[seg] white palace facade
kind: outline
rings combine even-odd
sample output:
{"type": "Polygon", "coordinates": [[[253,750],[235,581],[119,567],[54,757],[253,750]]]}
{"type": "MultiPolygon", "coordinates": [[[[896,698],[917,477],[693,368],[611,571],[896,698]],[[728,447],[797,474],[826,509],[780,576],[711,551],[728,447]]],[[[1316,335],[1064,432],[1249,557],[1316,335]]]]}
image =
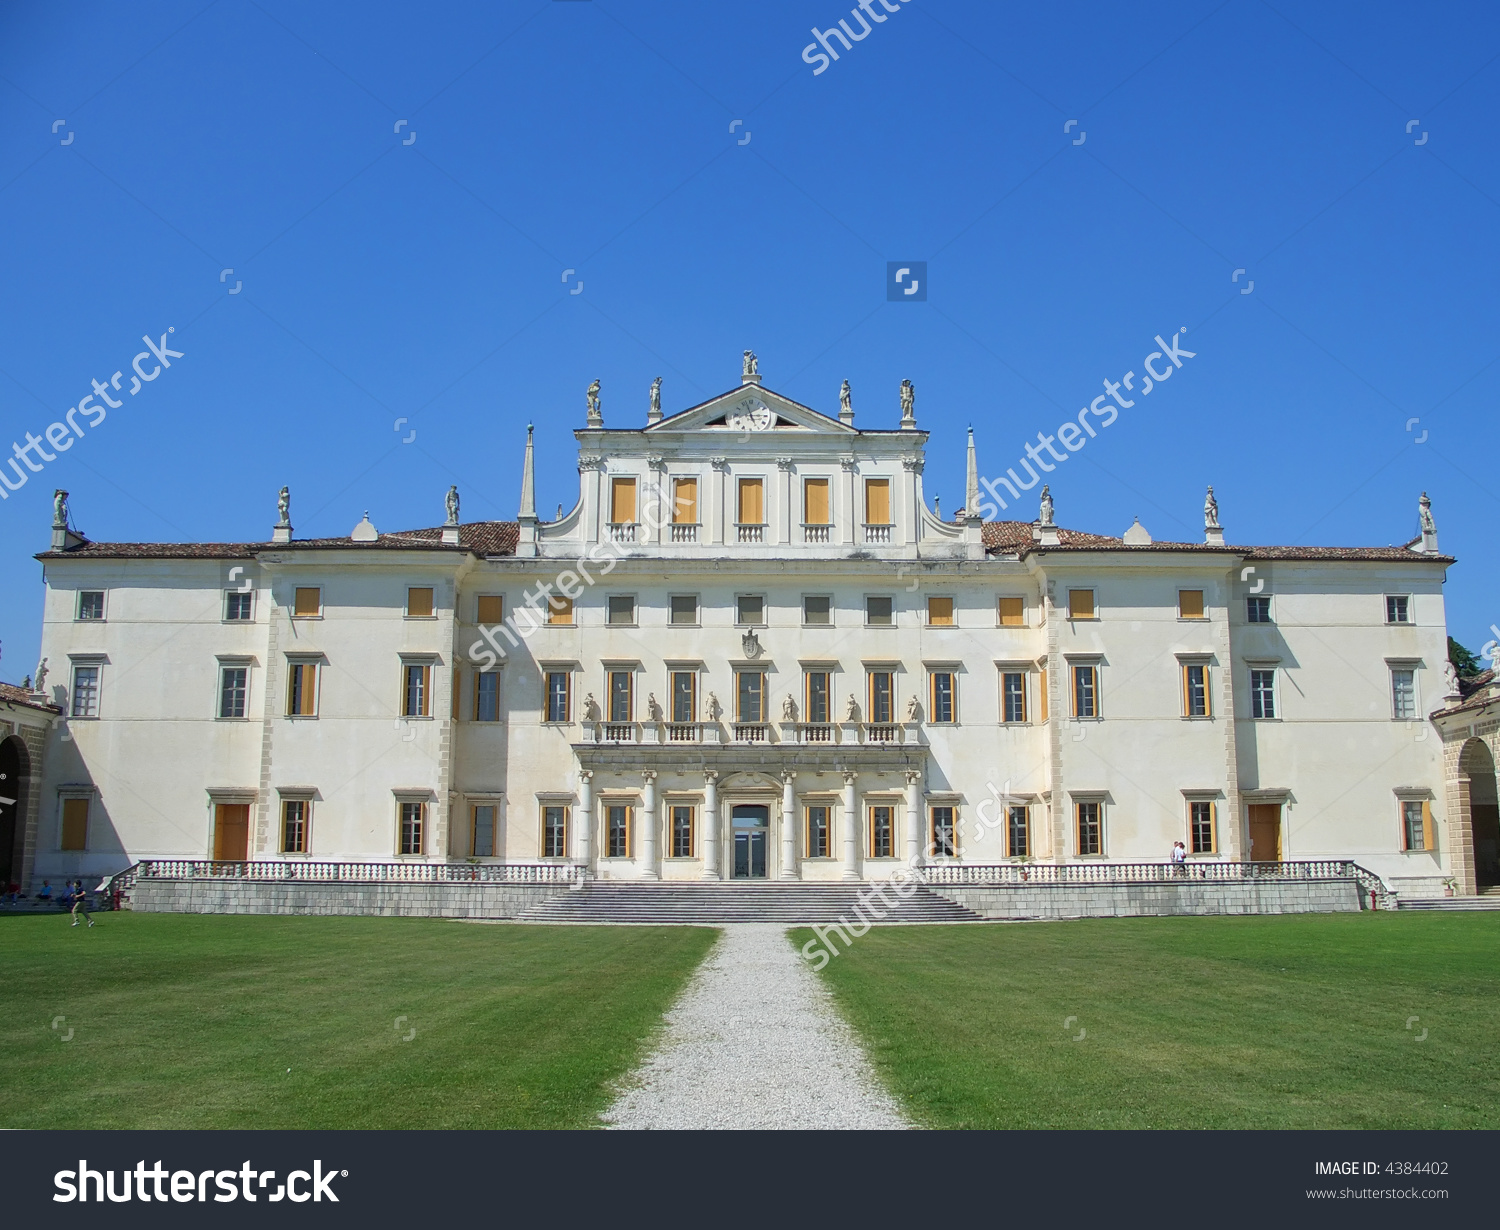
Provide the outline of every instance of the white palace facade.
{"type": "Polygon", "coordinates": [[[857,881],[886,878],[906,863],[1163,863],[1180,840],[1190,861],[1353,859],[1393,883],[1474,882],[1474,840],[1445,789],[1443,741],[1426,716],[1448,696],[1443,557],[1424,497],[1422,536],[1400,547],[1333,548],[1228,546],[1210,496],[1203,542],[1155,542],[1138,523],[1121,538],[1057,528],[1046,497],[1038,522],[982,521],[971,433],[966,509],[945,520],[923,494],[924,445],[906,393],[899,424],[856,428],[851,409],[830,417],[764,388],[749,355],[741,385],[696,407],[663,417],[655,394],[644,426],[605,426],[594,387],[578,443],[579,498],[558,520],[537,517],[529,431],[518,520],[461,523],[452,491],[445,526],[381,534],[365,518],[346,539],[296,539],[284,491],[281,520],[266,543],[92,543],[68,528],[63,492],[45,565],[44,679],[18,704],[51,723],[15,867],[30,883],[112,873],[142,859],[565,863],[600,879],[857,881]]]}

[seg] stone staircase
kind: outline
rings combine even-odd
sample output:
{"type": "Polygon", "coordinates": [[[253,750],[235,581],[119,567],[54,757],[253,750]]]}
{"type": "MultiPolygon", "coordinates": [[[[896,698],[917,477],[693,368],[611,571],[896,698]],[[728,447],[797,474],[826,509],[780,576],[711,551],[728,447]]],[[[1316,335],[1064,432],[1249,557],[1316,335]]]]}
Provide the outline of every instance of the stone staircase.
{"type": "MultiPolygon", "coordinates": [[[[593,880],[581,889],[555,895],[519,916],[521,922],[682,924],[763,923],[806,924],[836,923],[842,918],[858,924],[857,903],[870,886],[862,884],[754,883],[712,883],[610,882],[593,880]]],[[[916,892],[903,900],[887,889],[886,898],[900,905],[888,911],[877,896],[871,899],[875,909],[886,912],[886,923],[957,923],[983,921],[978,914],[921,886],[912,885],[916,892]]]]}
{"type": "Polygon", "coordinates": [[[1471,896],[1419,899],[1402,899],[1398,901],[1398,910],[1479,911],[1493,911],[1500,910],[1500,887],[1491,886],[1479,889],[1478,894],[1471,896]]]}

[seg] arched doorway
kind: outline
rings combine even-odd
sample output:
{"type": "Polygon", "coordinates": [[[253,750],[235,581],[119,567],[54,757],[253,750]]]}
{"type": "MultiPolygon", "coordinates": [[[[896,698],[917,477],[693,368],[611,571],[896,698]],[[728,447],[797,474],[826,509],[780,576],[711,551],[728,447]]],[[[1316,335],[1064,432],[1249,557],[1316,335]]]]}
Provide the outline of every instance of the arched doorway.
{"type": "Polygon", "coordinates": [[[0,891],[7,889],[10,883],[18,880],[22,862],[21,842],[24,837],[24,821],[27,805],[26,791],[30,770],[29,757],[24,742],[17,736],[9,736],[0,741],[0,891]]]}
{"type": "Polygon", "coordinates": [[[1472,842],[1476,888],[1481,891],[1500,884],[1500,807],[1497,803],[1497,789],[1494,759],[1489,749],[1481,739],[1468,740],[1463,749],[1459,761],[1460,778],[1467,779],[1467,787],[1470,833],[1472,842]]]}

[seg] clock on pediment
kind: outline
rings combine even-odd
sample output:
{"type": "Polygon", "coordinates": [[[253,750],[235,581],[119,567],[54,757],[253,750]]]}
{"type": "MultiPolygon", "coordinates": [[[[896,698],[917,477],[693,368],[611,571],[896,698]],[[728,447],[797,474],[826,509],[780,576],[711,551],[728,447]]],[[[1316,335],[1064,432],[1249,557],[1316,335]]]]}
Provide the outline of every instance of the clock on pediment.
{"type": "Polygon", "coordinates": [[[726,412],[725,425],[733,430],[748,431],[756,431],[768,429],[772,426],[775,417],[771,409],[763,399],[751,394],[739,400],[726,412]]]}

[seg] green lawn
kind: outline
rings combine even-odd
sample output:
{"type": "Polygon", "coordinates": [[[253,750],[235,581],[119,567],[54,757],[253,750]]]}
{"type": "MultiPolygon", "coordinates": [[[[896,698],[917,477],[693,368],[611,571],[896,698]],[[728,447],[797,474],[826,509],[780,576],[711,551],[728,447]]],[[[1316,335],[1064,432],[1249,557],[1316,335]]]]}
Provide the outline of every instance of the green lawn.
{"type": "MultiPolygon", "coordinates": [[[[992,926],[875,928],[826,965],[823,974],[889,1085],[919,1120],[935,1128],[1500,1128],[1500,914],[1366,914],[1267,917],[1122,919],[992,926]]],[[[793,936],[800,948],[812,935],[800,928],[793,936]]]]}
{"type": "Polygon", "coordinates": [[[43,1128],[544,1128],[590,1126],[611,1100],[609,1083],[633,1067],[664,1012],[716,938],[712,929],[490,926],[412,919],[125,914],[102,914],[94,929],[72,928],[64,915],[0,917],[0,1126],[43,1128]]]}

